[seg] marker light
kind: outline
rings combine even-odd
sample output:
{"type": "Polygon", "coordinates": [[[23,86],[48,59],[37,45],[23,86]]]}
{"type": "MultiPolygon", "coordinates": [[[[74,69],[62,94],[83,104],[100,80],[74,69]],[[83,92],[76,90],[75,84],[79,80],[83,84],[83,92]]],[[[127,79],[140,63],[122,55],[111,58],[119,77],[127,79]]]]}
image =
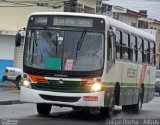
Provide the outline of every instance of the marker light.
{"type": "Polygon", "coordinates": [[[28,80],[24,80],[23,82],[23,86],[27,88],[31,88],[30,82],[28,80]]]}
{"type": "Polygon", "coordinates": [[[97,83],[99,82],[95,83],[94,83],[91,88],[91,91],[97,92],[95,91],[100,91],[102,87],[101,84],[102,83],[97,83]]]}

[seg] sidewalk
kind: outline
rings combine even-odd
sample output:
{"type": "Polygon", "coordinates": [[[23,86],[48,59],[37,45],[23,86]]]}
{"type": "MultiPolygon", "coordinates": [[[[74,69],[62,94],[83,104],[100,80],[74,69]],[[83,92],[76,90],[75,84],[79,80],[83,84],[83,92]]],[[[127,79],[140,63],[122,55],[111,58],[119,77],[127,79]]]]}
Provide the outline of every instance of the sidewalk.
{"type": "Polygon", "coordinates": [[[21,104],[20,99],[20,91],[18,90],[11,90],[9,91],[0,91],[0,105],[6,105],[17,104],[21,104]]]}
{"type": "Polygon", "coordinates": [[[16,88],[16,85],[14,83],[10,82],[1,82],[0,80],[0,87],[7,87],[12,88],[16,88]]]}

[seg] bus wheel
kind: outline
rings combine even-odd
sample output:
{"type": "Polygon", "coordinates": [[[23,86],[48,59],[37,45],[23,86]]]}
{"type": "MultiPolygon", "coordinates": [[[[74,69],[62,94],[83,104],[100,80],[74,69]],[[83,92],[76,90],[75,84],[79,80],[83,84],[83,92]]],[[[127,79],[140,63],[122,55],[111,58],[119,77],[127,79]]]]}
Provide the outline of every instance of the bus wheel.
{"type": "Polygon", "coordinates": [[[142,107],[142,98],[143,97],[139,96],[137,104],[130,105],[126,105],[122,106],[122,111],[125,112],[139,113],[142,107]]]}
{"type": "Polygon", "coordinates": [[[113,117],[115,107],[114,102],[113,102],[111,107],[104,107],[100,109],[102,119],[103,118],[105,118],[106,117],[110,119],[111,117],[112,119],[112,115],[113,117]]]}
{"type": "Polygon", "coordinates": [[[49,114],[51,110],[52,105],[50,104],[38,103],[37,106],[37,110],[38,114],[45,115],[49,115],[49,114]]]}
{"type": "Polygon", "coordinates": [[[21,79],[20,77],[16,79],[15,83],[18,90],[20,90],[20,86],[19,81],[20,83],[21,79]]]}
{"type": "Polygon", "coordinates": [[[141,89],[139,95],[137,104],[132,105],[132,111],[135,113],[139,113],[142,108],[143,101],[144,95],[144,86],[141,86],[141,89]]]}
{"type": "Polygon", "coordinates": [[[124,112],[128,112],[130,108],[128,105],[124,105],[123,107],[122,105],[122,111],[124,112]]]}
{"type": "Polygon", "coordinates": [[[132,106],[132,111],[135,113],[139,113],[142,108],[142,96],[141,98],[142,95],[140,93],[137,104],[133,105],[132,106]]]}
{"type": "Polygon", "coordinates": [[[116,82],[115,88],[114,91],[115,104],[118,105],[119,105],[120,92],[120,86],[119,82],[116,82]]]}

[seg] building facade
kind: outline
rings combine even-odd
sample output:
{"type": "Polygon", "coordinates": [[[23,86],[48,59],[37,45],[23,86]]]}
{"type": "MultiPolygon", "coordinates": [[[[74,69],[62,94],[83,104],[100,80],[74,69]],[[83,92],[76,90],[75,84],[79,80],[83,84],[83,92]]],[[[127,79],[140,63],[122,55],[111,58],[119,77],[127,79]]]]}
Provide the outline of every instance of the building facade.
{"type": "Polygon", "coordinates": [[[15,38],[13,37],[15,37],[15,33],[14,32],[2,31],[0,33],[0,81],[1,79],[1,78],[4,72],[5,67],[10,66],[12,67],[13,66],[14,54],[14,42],[13,42],[15,38]]]}
{"type": "Polygon", "coordinates": [[[100,6],[98,10],[97,8],[97,13],[99,14],[106,15],[113,18],[125,23],[134,27],[138,27],[138,19],[141,18],[145,18],[147,17],[146,12],[140,13],[142,12],[137,12],[130,10],[129,9],[118,6],[108,4],[107,1],[102,1],[101,8],[100,6]]]}
{"type": "MultiPolygon", "coordinates": [[[[20,68],[22,67],[23,47],[23,43],[20,48],[16,47],[15,46],[15,35],[20,28],[26,27],[29,15],[33,12],[63,12],[65,8],[65,4],[64,0],[26,0],[28,1],[22,0],[12,0],[12,2],[11,3],[3,1],[0,2],[1,5],[0,10],[1,19],[0,20],[0,80],[4,72],[4,70],[6,66],[12,66],[20,68]]],[[[79,9],[79,12],[94,13],[96,12],[96,0],[77,0],[77,4],[78,4],[77,8],[79,9]]],[[[69,1],[71,0],[67,0],[69,1]]]]}

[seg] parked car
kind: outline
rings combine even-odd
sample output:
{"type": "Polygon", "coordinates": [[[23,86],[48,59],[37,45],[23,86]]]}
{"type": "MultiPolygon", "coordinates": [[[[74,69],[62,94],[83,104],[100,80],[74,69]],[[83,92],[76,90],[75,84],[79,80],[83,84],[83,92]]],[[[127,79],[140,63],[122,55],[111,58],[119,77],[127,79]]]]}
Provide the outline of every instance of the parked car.
{"type": "Polygon", "coordinates": [[[156,79],[155,88],[155,92],[159,93],[160,96],[160,70],[156,70],[156,79]]]}
{"type": "Polygon", "coordinates": [[[2,76],[3,81],[11,81],[16,84],[17,88],[20,89],[19,83],[21,79],[22,69],[18,68],[10,67],[6,67],[5,70],[3,77],[2,76]]]}

